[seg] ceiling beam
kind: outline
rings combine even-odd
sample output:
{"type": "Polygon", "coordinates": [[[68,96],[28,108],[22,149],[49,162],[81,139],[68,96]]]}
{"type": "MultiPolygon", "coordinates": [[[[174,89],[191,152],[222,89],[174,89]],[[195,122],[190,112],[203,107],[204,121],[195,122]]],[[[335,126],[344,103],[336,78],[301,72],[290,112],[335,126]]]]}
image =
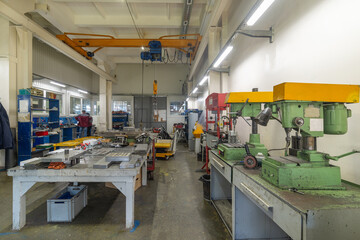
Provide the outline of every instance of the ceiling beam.
{"type": "Polygon", "coordinates": [[[170,20],[170,5],[171,4],[167,3],[167,19],[170,20]]]}
{"type": "MultiPolygon", "coordinates": [[[[86,15],[74,15],[74,24],[79,27],[112,27],[125,28],[129,28],[133,27],[133,23],[130,16],[107,16],[104,20],[104,18],[100,16],[86,15]]],[[[149,16],[147,17],[143,17],[139,18],[136,22],[137,27],[142,28],[180,28],[182,21],[182,16],[168,18],[167,16],[149,16]]],[[[196,27],[196,28],[200,27],[200,20],[199,16],[195,16],[191,19],[189,27],[196,27]]]]}
{"type": "Polygon", "coordinates": [[[40,26],[10,7],[6,4],[0,1],[0,15],[10,20],[12,23],[23,26],[34,34],[34,36],[40,39],[47,44],[77,62],[90,70],[96,74],[114,82],[116,81],[114,77],[111,76],[106,72],[102,70],[97,66],[90,61],[89,61],[51,34],[44,29],[40,26]]]}
{"type": "Polygon", "coordinates": [[[106,17],[106,13],[104,9],[100,4],[101,3],[95,2],[93,2],[93,6],[94,5],[96,9],[102,17],[104,20],[106,17]]]}
{"type": "MultiPolygon", "coordinates": [[[[51,0],[54,2],[73,3],[89,3],[93,2],[108,3],[124,3],[124,0],[51,0]]],[[[150,3],[150,4],[154,3],[158,3],[165,4],[163,3],[178,4],[184,4],[184,0],[127,0],[129,4],[130,3],[150,3]]],[[[198,0],[194,1],[194,4],[206,4],[207,2],[207,0],[198,0]]]]}

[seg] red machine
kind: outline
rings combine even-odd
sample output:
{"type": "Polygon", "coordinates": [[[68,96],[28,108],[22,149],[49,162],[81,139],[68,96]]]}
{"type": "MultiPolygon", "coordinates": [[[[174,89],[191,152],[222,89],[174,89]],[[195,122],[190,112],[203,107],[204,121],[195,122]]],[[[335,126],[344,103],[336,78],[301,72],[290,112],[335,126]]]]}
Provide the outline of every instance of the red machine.
{"type": "MultiPolygon", "coordinates": [[[[218,121],[220,121],[221,117],[221,112],[226,110],[227,106],[228,106],[225,102],[226,97],[227,93],[212,93],[207,97],[206,102],[206,131],[208,132],[209,128],[209,124],[218,124],[218,121]],[[214,112],[216,112],[216,119],[212,120],[209,120],[209,111],[214,112]]],[[[202,168],[202,169],[206,168],[206,171],[209,175],[208,161],[209,163],[209,156],[208,151],[212,149],[207,146],[206,147],[206,161],[202,168]]],[[[216,130],[217,128],[217,137],[219,140],[220,136],[220,129],[219,125],[217,125],[216,130]]],[[[231,126],[231,123],[227,122],[223,124],[230,124],[231,126]]]]}

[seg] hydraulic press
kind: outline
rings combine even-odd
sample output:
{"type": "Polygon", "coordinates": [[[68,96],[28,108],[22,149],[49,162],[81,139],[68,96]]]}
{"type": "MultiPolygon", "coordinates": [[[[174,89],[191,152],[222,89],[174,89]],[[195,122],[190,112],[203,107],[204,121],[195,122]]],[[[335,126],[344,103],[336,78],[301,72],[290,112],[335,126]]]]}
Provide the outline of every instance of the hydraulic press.
{"type": "Polygon", "coordinates": [[[254,120],[262,108],[262,103],[271,103],[273,100],[273,92],[256,92],[233,92],[228,94],[226,98],[226,103],[230,105],[230,118],[233,122],[233,129],[229,133],[229,143],[223,143],[218,145],[219,155],[226,161],[231,161],[238,160],[244,164],[248,168],[257,168],[261,163],[261,159],[267,156],[268,152],[265,146],[260,143],[260,136],[258,133],[258,125],[254,120]],[[239,117],[250,117],[251,121],[252,133],[250,134],[249,141],[244,144],[240,144],[232,139],[234,135],[236,122],[239,117]]]}
{"type": "Polygon", "coordinates": [[[359,103],[359,85],[323,84],[295,83],[282,83],[274,87],[273,96],[274,102],[269,104],[254,120],[261,125],[266,126],[270,118],[276,118],[282,125],[286,133],[286,139],[285,156],[281,157],[272,157],[268,156],[263,160],[261,177],[280,188],[285,189],[344,189],[341,185],[341,179],[340,168],[329,164],[329,160],[338,160],[342,157],[350,155],[359,151],[354,151],[338,156],[331,156],[326,153],[318,152],[316,141],[318,137],[322,137],[324,134],[339,135],[345,134],[348,129],[347,118],[351,116],[351,110],[346,108],[345,103],[359,103]],[[297,156],[288,156],[288,150],[290,143],[290,132],[295,129],[297,135],[301,140],[300,148],[297,152],[297,156]]]}

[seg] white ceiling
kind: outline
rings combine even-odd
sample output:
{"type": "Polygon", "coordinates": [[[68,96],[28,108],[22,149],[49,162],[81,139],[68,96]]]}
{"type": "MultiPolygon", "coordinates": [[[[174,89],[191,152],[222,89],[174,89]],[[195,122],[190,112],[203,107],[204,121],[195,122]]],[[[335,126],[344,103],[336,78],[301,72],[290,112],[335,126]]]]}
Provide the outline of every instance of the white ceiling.
{"type": "MultiPolygon", "coordinates": [[[[176,35],[182,33],[182,19],[187,0],[51,0],[43,1],[38,0],[35,2],[41,2],[36,7],[35,11],[45,18],[49,22],[62,32],[76,32],[111,35],[117,38],[158,38],[165,35],[176,35]]],[[[134,62],[140,62],[140,56],[141,49],[127,48],[105,48],[95,54],[106,60],[113,63],[134,62]]],[[[199,33],[201,22],[207,8],[208,0],[193,0],[192,8],[188,30],[187,34],[199,33]]],[[[169,51],[171,55],[174,51],[169,51]]]]}

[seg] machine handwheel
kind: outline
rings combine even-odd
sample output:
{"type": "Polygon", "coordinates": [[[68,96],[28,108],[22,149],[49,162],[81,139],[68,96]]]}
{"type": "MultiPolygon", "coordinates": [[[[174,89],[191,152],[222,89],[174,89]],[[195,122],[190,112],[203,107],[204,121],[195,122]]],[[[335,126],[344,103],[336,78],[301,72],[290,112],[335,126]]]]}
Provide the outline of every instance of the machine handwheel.
{"type": "Polygon", "coordinates": [[[258,162],[254,156],[248,155],[246,156],[245,156],[244,160],[244,164],[246,168],[251,169],[253,169],[257,167],[258,166],[258,162]]]}

